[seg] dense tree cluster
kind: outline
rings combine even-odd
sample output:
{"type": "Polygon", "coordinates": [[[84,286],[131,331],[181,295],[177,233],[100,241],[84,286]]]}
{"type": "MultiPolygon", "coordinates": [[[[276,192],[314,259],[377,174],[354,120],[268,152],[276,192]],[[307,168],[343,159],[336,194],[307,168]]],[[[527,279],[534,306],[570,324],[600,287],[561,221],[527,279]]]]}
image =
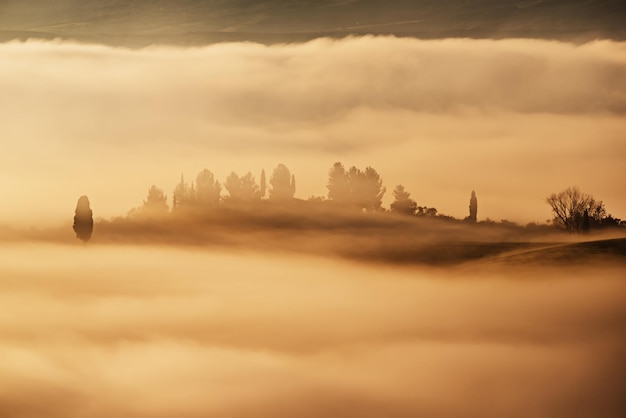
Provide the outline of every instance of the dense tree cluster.
{"type": "MultiPolygon", "coordinates": [[[[209,169],[203,169],[189,185],[182,175],[172,194],[172,212],[183,212],[190,209],[203,211],[216,208],[221,204],[242,204],[249,205],[264,201],[275,204],[284,205],[295,201],[296,183],[295,175],[283,164],[278,164],[274,169],[267,185],[265,171],[261,170],[259,183],[251,172],[241,175],[231,171],[222,184],[209,169]]],[[[340,208],[354,209],[363,212],[383,212],[382,201],[386,191],[382,178],[374,168],[368,167],[362,170],[353,165],[347,170],[341,162],[335,162],[328,172],[327,197],[310,197],[307,204],[322,204],[340,208]]],[[[569,232],[586,232],[593,229],[615,226],[626,226],[626,222],[608,215],[602,201],[597,201],[590,195],[583,193],[576,187],[570,187],[561,192],[548,196],[546,200],[554,212],[553,226],[569,232]]],[[[393,191],[393,200],[388,211],[398,215],[436,218],[444,220],[457,221],[455,218],[438,213],[436,208],[420,205],[415,201],[403,185],[398,184],[393,191]]],[[[149,190],[142,207],[132,211],[132,215],[153,216],[161,216],[169,212],[167,198],[163,190],[153,185],[149,190]]],[[[463,220],[470,223],[491,224],[496,223],[488,219],[478,222],[478,201],[475,191],[472,191],[469,201],[469,215],[463,220]]],[[[516,225],[503,219],[500,223],[505,226],[516,225]]],[[[527,227],[540,228],[539,224],[530,223],[527,227]]],[[[81,236],[88,238],[89,234],[81,232],[81,236]]]]}
{"type": "MultiPolygon", "coordinates": [[[[243,203],[249,204],[266,199],[270,202],[284,204],[294,200],[296,189],[296,177],[284,164],[278,164],[273,171],[267,187],[265,170],[261,171],[259,184],[251,172],[241,175],[231,171],[222,184],[209,169],[203,169],[189,185],[182,175],[172,194],[172,213],[192,209],[210,209],[218,207],[220,203],[238,204],[243,203]]],[[[363,170],[353,166],[346,170],[341,162],[336,162],[328,172],[328,198],[320,197],[310,197],[309,202],[327,202],[339,207],[352,208],[367,212],[376,212],[383,211],[382,200],[386,190],[381,177],[373,167],[367,167],[363,170]]],[[[394,200],[391,206],[391,212],[406,215],[437,217],[437,209],[425,206],[418,206],[401,184],[393,192],[394,200]]],[[[154,185],[148,190],[148,194],[141,207],[132,211],[132,215],[153,216],[163,215],[169,211],[166,195],[163,190],[154,185]]]]}
{"type": "Polygon", "coordinates": [[[231,172],[224,182],[224,187],[229,194],[223,199],[233,202],[249,202],[254,200],[261,199],[260,187],[256,182],[255,177],[249,172],[241,176],[234,172],[231,172]]]}
{"type": "Polygon", "coordinates": [[[346,171],[342,163],[338,162],[333,165],[329,172],[328,191],[328,197],[336,203],[355,207],[359,209],[372,212],[381,210],[382,204],[382,199],[386,191],[381,178],[374,168],[368,166],[365,170],[361,170],[354,166],[346,171]]]}
{"type": "MultiPolygon", "coordinates": [[[[222,184],[209,169],[203,169],[190,184],[185,179],[182,175],[172,194],[172,212],[183,212],[187,210],[207,210],[216,208],[222,203],[250,203],[264,199],[267,193],[267,188],[265,170],[261,171],[259,184],[251,172],[241,175],[231,171],[222,184]]],[[[270,181],[271,186],[269,199],[283,202],[293,198],[296,190],[295,177],[284,164],[279,164],[275,169],[270,181]]],[[[140,208],[131,211],[131,215],[148,216],[162,215],[169,212],[166,195],[163,190],[154,185],[148,190],[147,197],[140,208]]]]}

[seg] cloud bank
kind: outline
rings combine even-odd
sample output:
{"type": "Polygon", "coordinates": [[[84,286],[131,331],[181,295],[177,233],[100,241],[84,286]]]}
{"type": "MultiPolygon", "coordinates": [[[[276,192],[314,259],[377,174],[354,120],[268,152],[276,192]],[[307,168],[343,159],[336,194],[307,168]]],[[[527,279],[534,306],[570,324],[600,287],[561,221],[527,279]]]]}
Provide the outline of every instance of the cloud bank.
{"type": "Polygon", "coordinates": [[[11,221],[55,220],[68,215],[78,196],[88,193],[98,216],[114,216],[138,205],[152,182],[170,191],[183,171],[190,178],[206,166],[223,179],[231,171],[269,171],[281,161],[299,178],[297,196],[325,195],[326,172],[337,159],[348,165],[374,166],[381,174],[389,190],[401,182],[420,204],[437,207],[440,212],[465,217],[471,189],[478,191],[480,217],[543,221],[551,215],[543,197],[575,183],[605,202],[613,215],[626,217],[626,188],[616,176],[626,157],[625,129],[626,97],[626,44],[601,40],[581,45],[533,40],[477,40],[457,39],[426,41],[388,37],[360,37],[337,41],[321,39],[303,44],[266,46],[248,43],[221,44],[191,49],[158,47],[134,50],[56,42],[9,43],[0,45],[0,89],[0,131],[5,148],[0,159],[0,190],[8,201],[2,217],[11,221]]]}
{"type": "Polygon", "coordinates": [[[3,245],[0,252],[0,415],[18,418],[45,415],[51,417],[171,417],[175,416],[274,417],[364,416],[411,417],[425,415],[436,417],[533,417],[548,414],[552,417],[622,417],[625,405],[620,389],[624,384],[624,283],[621,270],[606,268],[584,269],[502,270],[411,270],[360,266],[319,259],[222,252],[184,251],[154,247],[3,245]]]}

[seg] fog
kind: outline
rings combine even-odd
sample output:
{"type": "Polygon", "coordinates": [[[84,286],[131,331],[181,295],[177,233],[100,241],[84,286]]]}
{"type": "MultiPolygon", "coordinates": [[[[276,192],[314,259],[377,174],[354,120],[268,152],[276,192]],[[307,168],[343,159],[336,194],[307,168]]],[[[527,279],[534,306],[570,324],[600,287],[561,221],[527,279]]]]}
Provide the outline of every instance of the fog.
{"type": "Polygon", "coordinates": [[[544,197],[574,184],[603,202],[615,217],[626,217],[626,187],[621,174],[626,156],[626,42],[598,41],[583,44],[521,39],[491,40],[448,39],[431,41],[369,36],[291,44],[225,43],[193,48],[156,46],[131,49],[57,41],[0,43],[0,194],[0,416],[15,417],[353,417],[623,417],[626,406],[621,391],[625,384],[626,285],[623,278],[626,242],[620,229],[567,237],[545,227],[522,227],[359,212],[320,202],[225,202],[212,211],[181,210],[156,216],[148,211],[120,217],[141,204],[152,183],[171,193],[183,173],[188,183],[205,167],[223,181],[230,172],[259,174],[283,162],[296,177],[296,197],[326,196],[327,173],[334,162],[376,169],[388,190],[383,202],[388,207],[394,185],[402,183],[418,204],[461,219],[467,216],[471,190],[478,195],[478,219],[545,222],[552,215],[544,197]],[[96,219],[91,240],[85,246],[73,236],[71,223],[77,198],[87,194],[96,219]]]}
{"type": "Polygon", "coordinates": [[[0,191],[3,197],[0,224],[40,225],[70,219],[78,195],[89,195],[96,218],[120,215],[141,204],[151,183],[171,192],[183,173],[190,180],[203,168],[211,169],[221,181],[232,171],[258,175],[263,168],[269,173],[279,163],[285,163],[297,177],[296,196],[326,195],[327,170],[337,161],[361,167],[372,165],[381,175],[388,190],[383,204],[390,204],[392,187],[401,182],[419,203],[456,217],[466,217],[470,191],[477,190],[480,218],[543,222],[551,216],[544,197],[573,184],[604,201],[609,212],[623,218],[626,211],[626,188],[620,174],[626,155],[624,138],[626,103],[626,45],[618,42],[599,41],[578,45],[560,42],[514,39],[496,41],[459,39],[428,41],[382,37],[358,37],[339,40],[320,39],[303,44],[265,46],[251,43],[227,43],[198,48],[151,47],[137,50],[60,42],[0,43],[0,134],[4,150],[0,154],[0,191]]]}
{"type": "Polygon", "coordinates": [[[330,416],[533,417],[547,415],[554,417],[623,416],[624,356],[626,290],[622,270],[615,268],[484,268],[478,265],[447,269],[375,267],[317,258],[239,251],[184,250],[152,246],[72,246],[35,243],[0,243],[0,415],[14,417],[131,417],[218,416],[231,417],[330,416]]]}

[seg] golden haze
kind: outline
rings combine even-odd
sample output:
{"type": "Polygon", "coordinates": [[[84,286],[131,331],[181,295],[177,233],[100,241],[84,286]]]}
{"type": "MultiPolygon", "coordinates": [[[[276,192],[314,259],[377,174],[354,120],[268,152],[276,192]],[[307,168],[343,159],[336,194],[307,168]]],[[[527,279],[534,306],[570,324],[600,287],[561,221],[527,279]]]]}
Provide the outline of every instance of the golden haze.
{"type": "Polygon", "coordinates": [[[476,189],[480,203],[479,218],[543,222],[551,216],[545,196],[574,184],[604,201],[610,213],[623,218],[626,211],[626,189],[620,174],[626,157],[625,127],[626,53],[624,42],[598,41],[579,45],[541,40],[480,40],[458,39],[426,41],[388,37],[355,37],[342,40],[321,39],[302,44],[267,46],[249,43],[220,44],[199,48],[153,47],[137,50],[60,42],[13,42],[0,45],[0,123],[4,148],[0,158],[0,189],[3,195],[3,222],[31,224],[70,218],[76,197],[89,194],[96,217],[120,216],[141,203],[150,184],[157,184],[169,194],[183,172],[189,180],[206,167],[223,181],[230,171],[258,175],[263,168],[269,173],[279,163],[285,163],[297,177],[297,198],[326,194],[327,171],[336,160],[348,166],[373,166],[381,175],[388,190],[384,204],[389,205],[393,187],[401,182],[419,204],[437,208],[440,212],[461,218],[466,216],[470,191],[476,189]]]}

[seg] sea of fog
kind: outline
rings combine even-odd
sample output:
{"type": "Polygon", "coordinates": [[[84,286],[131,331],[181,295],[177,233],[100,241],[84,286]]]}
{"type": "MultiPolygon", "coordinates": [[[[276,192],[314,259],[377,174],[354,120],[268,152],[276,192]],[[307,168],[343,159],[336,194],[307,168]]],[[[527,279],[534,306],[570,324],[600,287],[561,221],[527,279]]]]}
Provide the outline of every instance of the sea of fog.
{"type": "Polygon", "coordinates": [[[625,377],[626,285],[622,271],[613,268],[493,267],[470,266],[434,269],[369,265],[286,254],[148,246],[80,245],[0,243],[0,416],[5,417],[312,417],[622,417],[626,408],[623,392],[625,377]]]}
{"type": "Polygon", "coordinates": [[[0,44],[0,130],[3,149],[0,156],[1,223],[25,226],[58,223],[60,219],[71,219],[78,196],[89,195],[95,217],[109,218],[122,215],[142,204],[152,183],[164,190],[169,197],[183,175],[190,184],[205,167],[222,183],[232,171],[244,176],[248,171],[259,180],[264,169],[269,183],[273,169],[282,162],[296,176],[296,198],[327,196],[328,170],[339,160],[347,167],[375,167],[387,189],[382,202],[387,209],[393,200],[392,189],[401,183],[420,206],[436,207],[439,212],[462,219],[467,216],[469,196],[475,189],[479,204],[478,218],[543,223],[551,216],[545,197],[573,185],[605,202],[607,211],[620,219],[626,217],[626,190],[620,176],[626,157],[626,43],[602,40],[582,44],[532,39],[475,40],[467,39],[424,40],[386,36],[367,36],[270,46],[251,43],[224,43],[194,48],[155,46],[135,50],[62,41],[9,42],[0,44]]]}

